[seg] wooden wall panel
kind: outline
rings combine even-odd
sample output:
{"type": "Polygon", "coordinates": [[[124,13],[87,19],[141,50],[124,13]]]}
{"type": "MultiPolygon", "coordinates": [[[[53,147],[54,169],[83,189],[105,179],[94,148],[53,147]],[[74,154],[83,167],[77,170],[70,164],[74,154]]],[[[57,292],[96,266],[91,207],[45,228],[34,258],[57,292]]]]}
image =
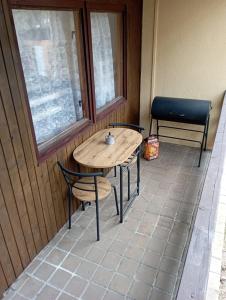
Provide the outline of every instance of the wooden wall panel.
{"type": "MultiPolygon", "coordinates": [[[[103,119],[76,136],[76,137],[41,164],[37,163],[36,155],[26,105],[23,83],[20,73],[19,59],[15,43],[9,15],[7,0],[0,0],[0,297],[6,287],[10,285],[29,263],[36,254],[48,243],[67,220],[67,204],[66,195],[67,187],[56,163],[59,160],[65,163],[67,167],[75,168],[72,153],[75,148],[90,136],[102,128],[106,128],[109,123],[117,121],[139,122],[139,105],[140,55],[141,8],[142,0],[125,0],[128,5],[128,63],[127,67],[128,79],[128,101],[103,119]]],[[[73,202],[73,210],[77,209],[79,203],[73,202]]]]}
{"type": "Polygon", "coordinates": [[[2,267],[0,262],[0,295],[3,294],[3,293],[7,287],[8,286],[7,283],[2,267]]]}
{"type": "Polygon", "coordinates": [[[3,266],[4,277],[5,277],[7,283],[11,283],[15,278],[15,275],[11,260],[9,254],[6,243],[5,242],[2,231],[1,227],[0,230],[0,241],[1,239],[0,248],[0,256],[1,266],[3,266]]]}
{"type": "MultiPolygon", "coordinates": [[[[6,207],[1,189],[0,190],[0,227],[3,233],[3,235],[11,260],[14,272],[17,277],[20,274],[23,269],[23,268],[18,248],[17,244],[17,240],[15,238],[13,229],[11,225],[10,220],[8,213],[7,207],[6,207]]],[[[5,267],[4,263],[3,266],[5,267]]]]}

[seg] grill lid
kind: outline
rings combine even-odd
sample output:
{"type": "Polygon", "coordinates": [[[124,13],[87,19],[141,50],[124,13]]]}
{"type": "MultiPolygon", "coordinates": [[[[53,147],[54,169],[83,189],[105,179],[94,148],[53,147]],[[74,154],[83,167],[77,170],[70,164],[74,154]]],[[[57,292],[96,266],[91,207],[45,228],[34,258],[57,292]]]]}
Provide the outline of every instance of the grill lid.
{"type": "Polygon", "coordinates": [[[207,100],[196,100],[192,99],[176,98],[164,97],[156,96],[153,101],[151,111],[152,116],[154,119],[185,123],[201,125],[205,125],[207,121],[208,116],[211,109],[211,101],[207,100]]]}

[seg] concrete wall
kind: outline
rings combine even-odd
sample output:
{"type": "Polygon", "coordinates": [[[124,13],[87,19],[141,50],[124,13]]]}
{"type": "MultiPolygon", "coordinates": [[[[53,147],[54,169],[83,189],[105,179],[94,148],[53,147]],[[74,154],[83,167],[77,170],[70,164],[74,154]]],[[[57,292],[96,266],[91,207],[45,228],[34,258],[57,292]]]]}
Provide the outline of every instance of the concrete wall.
{"type": "Polygon", "coordinates": [[[223,98],[223,94],[226,88],[226,40],[225,36],[226,32],[226,2],[223,0],[170,0],[144,0],[143,7],[142,58],[141,93],[141,102],[140,117],[141,123],[145,128],[149,128],[149,114],[151,101],[155,95],[166,96],[183,97],[199,99],[208,99],[212,101],[213,107],[211,114],[210,132],[209,136],[208,147],[212,147],[216,131],[223,98]]]}

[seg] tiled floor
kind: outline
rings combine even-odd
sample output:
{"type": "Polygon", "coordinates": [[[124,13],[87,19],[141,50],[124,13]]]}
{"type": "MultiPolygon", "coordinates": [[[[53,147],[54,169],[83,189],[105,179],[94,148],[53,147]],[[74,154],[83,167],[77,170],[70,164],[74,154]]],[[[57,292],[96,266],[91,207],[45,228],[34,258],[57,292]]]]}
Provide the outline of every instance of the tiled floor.
{"type": "MultiPolygon", "coordinates": [[[[137,197],[125,218],[124,223],[120,225],[118,216],[116,216],[113,195],[102,203],[100,212],[101,220],[101,241],[96,243],[95,206],[87,207],[86,212],[78,211],[73,215],[73,225],[70,231],[65,226],[37,257],[33,261],[7,292],[3,300],[10,299],[67,300],[72,299],[95,300],[129,300],[133,299],[166,300],[174,299],[180,279],[189,239],[189,234],[204,175],[208,164],[209,152],[204,153],[201,169],[197,168],[198,150],[188,147],[162,143],[160,150],[161,155],[157,161],[141,161],[141,195],[137,197]]],[[[113,182],[119,180],[112,178],[113,182]]]]}

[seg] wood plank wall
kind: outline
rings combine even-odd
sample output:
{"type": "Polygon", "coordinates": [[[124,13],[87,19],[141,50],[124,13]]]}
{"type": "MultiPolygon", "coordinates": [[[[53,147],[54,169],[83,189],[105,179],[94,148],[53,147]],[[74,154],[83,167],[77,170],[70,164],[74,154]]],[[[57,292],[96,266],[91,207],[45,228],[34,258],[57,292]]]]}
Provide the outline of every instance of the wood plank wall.
{"type": "MultiPolygon", "coordinates": [[[[128,85],[128,102],[81,134],[42,163],[37,163],[25,102],[23,87],[18,66],[18,58],[10,23],[7,0],[0,0],[0,298],[4,291],[16,278],[37,254],[54,236],[67,220],[66,203],[66,187],[63,179],[56,165],[57,160],[64,161],[68,167],[72,165],[72,150],[101,128],[106,128],[111,121],[124,121],[138,123],[139,119],[140,66],[140,46],[142,1],[132,0],[126,0],[128,9],[128,65],[127,69],[128,85]]],[[[73,203],[73,209],[77,209],[77,204],[73,203]]]]}

